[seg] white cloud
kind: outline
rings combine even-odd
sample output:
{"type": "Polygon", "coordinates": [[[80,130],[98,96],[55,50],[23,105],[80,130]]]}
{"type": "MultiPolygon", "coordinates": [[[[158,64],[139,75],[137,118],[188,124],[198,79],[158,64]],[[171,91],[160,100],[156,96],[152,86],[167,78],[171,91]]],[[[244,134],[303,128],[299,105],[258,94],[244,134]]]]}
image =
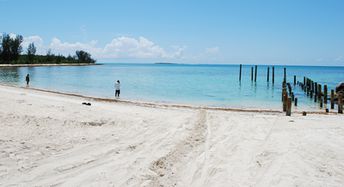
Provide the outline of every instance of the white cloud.
{"type": "Polygon", "coordinates": [[[22,46],[25,47],[27,47],[30,43],[34,43],[37,46],[43,46],[43,39],[41,37],[36,35],[37,36],[33,36],[25,37],[24,36],[22,46]]]}
{"type": "Polygon", "coordinates": [[[103,46],[99,46],[97,41],[95,40],[88,42],[65,42],[57,38],[53,38],[48,45],[44,45],[44,42],[42,38],[38,36],[30,36],[28,37],[24,37],[23,48],[26,49],[29,44],[33,42],[37,46],[38,54],[45,54],[48,49],[51,49],[53,53],[65,55],[74,54],[76,50],[84,50],[92,54],[93,57],[98,58],[141,58],[152,59],[156,58],[163,59],[170,59],[181,58],[183,55],[184,47],[172,46],[170,51],[168,51],[148,39],[141,37],[136,38],[130,37],[117,37],[113,39],[108,43],[103,46]]]}
{"type": "Polygon", "coordinates": [[[53,38],[51,42],[48,47],[48,48],[52,50],[53,53],[61,54],[65,55],[74,54],[76,50],[83,50],[88,52],[95,56],[99,55],[102,49],[96,47],[97,41],[95,41],[95,40],[88,43],[74,42],[76,43],[63,42],[59,39],[57,38],[53,38]]]}
{"type": "Polygon", "coordinates": [[[35,35],[35,36],[24,37],[23,40],[22,46],[24,50],[24,53],[26,53],[26,50],[28,46],[30,43],[34,43],[35,47],[36,45],[37,52],[35,53],[40,54],[44,54],[46,51],[46,49],[44,45],[43,39],[39,36],[35,35]]]}
{"type": "Polygon", "coordinates": [[[127,37],[121,37],[113,39],[109,44],[105,46],[103,51],[106,58],[167,58],[172,57],[171,55],[166,52],[163,48],[155,44],[151,41],[143,37],[139,37],[138,39],[127,37]]]}

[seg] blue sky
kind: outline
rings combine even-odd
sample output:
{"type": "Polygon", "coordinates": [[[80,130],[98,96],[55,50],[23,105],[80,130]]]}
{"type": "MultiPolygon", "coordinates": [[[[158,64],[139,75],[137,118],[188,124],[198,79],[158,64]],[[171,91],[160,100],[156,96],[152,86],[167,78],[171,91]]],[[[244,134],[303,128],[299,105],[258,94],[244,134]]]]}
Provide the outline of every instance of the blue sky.
{"type": "Polygon", "coordinates": [[[50,48],[54,53],[73,54],[75,50],[80,48],[88,51],[101,62],[153,62],[160,61],[184,63],[214,63],[275,64],[324,65],[344,65],[344,1],[340,0],[246,0],[228,1],[214,0],[127,0],[123,1],[97,0],[35,0],[31,1],[23,0],[0,0],[1,13],[0,20],[0,32],[20,34],[25,37],[24,47],[30,42],[34,42],[39,49],[39,53],[45,53],[50,48]]]}

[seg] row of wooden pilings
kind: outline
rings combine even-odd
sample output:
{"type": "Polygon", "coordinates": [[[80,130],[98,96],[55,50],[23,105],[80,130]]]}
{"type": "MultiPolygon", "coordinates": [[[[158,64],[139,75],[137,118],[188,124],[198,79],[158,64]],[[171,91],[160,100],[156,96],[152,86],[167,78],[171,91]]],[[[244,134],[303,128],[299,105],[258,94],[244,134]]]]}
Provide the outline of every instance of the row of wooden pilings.
{"type": "MultiPolygon", "coordinates": [[[[294,105],[297,106],[298,98],[295,98],[292,88],[290,84],[286,82],[286,68],[284,68],[284,74],[282,86],[282,95],[283,111],[286,112],[286,115],[289,116],[291,115],[292,102],[294,102],[294,105]]],[[[257,82],[257,72],[258,66],[256,65],[253,67],[251,67],[251,81],[257,82]]],[[[275,80],[275,68],[276,67],[272,66],[272,84],[274,84],[275,80]]],[[[270,68],[268,65],[267,70],[267,82],[269,82],[270,78],[270,68]]],[[[242,64],[240,64],[239,75],[239,81],[241,81],[242,69],[242,64]]]]}
{"type": "MultiPolygon", "coordinates": [[[[335,103],[335,99],[337,99],[338,109],[338,113],[343,113],[343,93],[340,92],[336,94],[332,88],[330,96],[328,94],[328,89],[326,84],[323,87],[324,90],[322,91],[322,85],[306,77],[304,77],[303,83],[296,80],[296,75],[294,75],[294,82],[294,88],[296,84],[300,86],[302,90],[306,93],[309,98],[314,98],[314,102],[319,102],[320,108],[325,107],[326,112],[329,112],[329,109],[327,107],[328,100],[330,100],[331,107],[329,108],[334,109],[335,103]]],[[[291,114],[292,102],[296,107],[298,104],[298,98],[294,94],[291,84],[286,82],[286,68],[284,68],[283,71],[284,72],[282,86],[282,96],[283,110],[289,117],[291,114]]],[[[258,66],[256,65],[251,67],[251,81],[257,82],[257,72],[258,66]]],[[[275,69],[272,65],[272,82],[274,85],[275,79],[275,69]]],[[[267,67],[267,82],[269,82],[270,76],[270,67],[267,67]]],[[[242,64],[240,64],[239,77],[239,81],[241,81],[242,75],[242,64]]]]}
{"type": "MultiPolygon", "coordinates": [[[[256,82],[257,80],[257,72],[258,66],[256,65],[253,67],[252,65],[251,70],[251,81],[252,81],[256,82]]],[[[275,73],[274,66],[272,66],[272,81],[273,85],[275,81],[275,73]]],[[[242,75],[242,64],[240,64],[239,77],[239,81],[241,81],[242,75]]],[[[270,67],[268,67],[267,70],[267,82],[269,82],[270,76],[270,67]]]]}
{"type": "MultiPolygon", "coordinates": [[[[299,98],[295,97],[292,87],[290,83],[287,83],[286,74],[286,68],[283,69],[284,75],[283,73],[282,91],[282,100],[283,112],[286,112],[286,116],[291,116],[292,102],[294,102],[294,106],[297,106],[298,104],[298,99],[299,98]]],[[[294,81],[295,83],[296,78],[294,75],[294,81]]]]}
{"type": "Polygon", "coordinates": [[[338,113],[343,113],[343,93],[341,92],[335,93],[335,92],[332,88],[329,96],[328,93],[328,89],[327,85],[323,85],[323,86],[319,83],[316,82],[309,78],[305,77],[303,78],[303,82],[297,81],[297,83],[296,82],[296,76],[294,76],[294,83],[299,85],[303,91],[307,94],[307,96],[314,100],[314,102],[318,102],[320,108],[325,108],[325,112],[329,112],[329,110],[327,106],[328,102],[330,102],[330,109],[334,109],[335,107],[335,100],[337,100],[338,109],[338,113]]]}

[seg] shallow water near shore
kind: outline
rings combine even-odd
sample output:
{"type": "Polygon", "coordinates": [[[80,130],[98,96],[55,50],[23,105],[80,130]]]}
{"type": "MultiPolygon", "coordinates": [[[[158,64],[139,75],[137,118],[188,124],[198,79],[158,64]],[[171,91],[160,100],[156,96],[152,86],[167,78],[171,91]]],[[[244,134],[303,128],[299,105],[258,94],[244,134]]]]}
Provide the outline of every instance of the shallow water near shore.
{"type": "MultiPolygon", "coordinates": [[[[328,85],[328,90],[334,89],[339,82],[344,81],[344,67],[304,66],[275,66],[275,84],[271,83],[271,77],[272,71],[270,65],[270,79],[267,83],[267,66],[262,65],[258,66],[257,82],[251,82],[251,65],[243,65],[242,79],[239,83],[239,65],[193,65],[171,64],[106,64],[97,66],[78,66],[72,67],[64,66],[42,67],[0,67],[0,82],[6,84],[17,86],[25,86],[25,77],[28,72],[31,79],[30,83],[32,87],[99,97],[110,98],[114,98],[114,84],[115,80],[121,80],[121,99],[137,100],[209,106],[239,108],[258,108],[281,109],[281,85],[283,77],[283,68],[287,67],[287,81],[293,85],[293,76],[297,75],[297,81],[303,81],[303,76],[308,77],[319,83],[328,85]]],[[[295,96],[298,97],[298,109],[318,109],[319,105],[305,95],[303,91],[296,85],[294,89],[295,96]]]]}

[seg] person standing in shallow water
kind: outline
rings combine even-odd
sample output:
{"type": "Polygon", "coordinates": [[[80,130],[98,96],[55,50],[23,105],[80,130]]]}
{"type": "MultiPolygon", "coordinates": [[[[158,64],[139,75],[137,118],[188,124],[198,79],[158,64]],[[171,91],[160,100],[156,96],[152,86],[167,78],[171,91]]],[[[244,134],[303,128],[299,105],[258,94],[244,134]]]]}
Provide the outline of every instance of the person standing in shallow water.
{"type": "Polygon", "coordinates": [[[118,98],[119,98],[120,94],[120,82],[118,79],[117,82],[115,84],[115,97],[118,98]]]}
{"type": "Polygon", "coordinates": [[[30,78],[28,73],[26,76],[26,86],[29,86],[30,78]]]}

